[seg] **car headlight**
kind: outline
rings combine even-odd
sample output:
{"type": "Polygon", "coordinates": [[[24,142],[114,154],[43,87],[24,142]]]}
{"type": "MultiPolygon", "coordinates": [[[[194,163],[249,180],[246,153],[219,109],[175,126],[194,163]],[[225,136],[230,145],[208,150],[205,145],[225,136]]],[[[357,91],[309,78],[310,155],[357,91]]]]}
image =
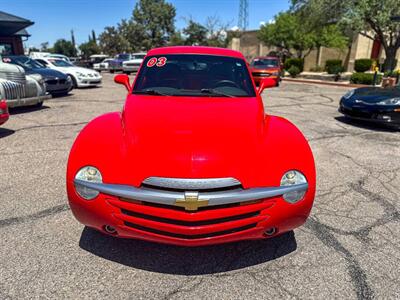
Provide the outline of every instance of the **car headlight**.
{"type": "Polygon", "coordinates": [[[344,99],[348,99],[354,95],[355,91],[355,89],[353,89],[349,91],[343,96],[344,99]]]}
{"type": "Polygon", "coordinates": [[[86,74],[79,72],[76,73],[78,77],[86,77],[86,74]]]}
{"type": "Polygon", "coordinates": [[[274,76],[278,76],[281,74],[278,72],[274,72],[270,75],[274,76]]]}
{"type": "MultiPolygon", "coordinates": [[[[286,172],[281,179],[280,186],[289,186],[299,184],[307,183],[307,181],[305,177],[301,172],[295,170],[291,170],[287,172],[286,172]]],[[[295,192],[290,192],[283,195],[284,200],[290,203],[295,203],[302,199],[307,191],[293,191],[295,192]]]]}
{"type": "MultiPolygon", "coordinates": [[[[75,179],[76,179],[93,183],[102,183],[102,176],[100,172],[97,168],[90,166],[85,166],[78,171],[75,177],[75,179]]],[[[91,200],[98,196],[99,192],[95,190],[76,184],[75,187],[78,194],[83,198],[87,200],[91,200]]]]}
{"type": "Polygon", "coordinates": [[[381,101],[376,104],[380,105],[400,105],[400,97],[396,97],[398,98],[392,98],[381,101]]]}

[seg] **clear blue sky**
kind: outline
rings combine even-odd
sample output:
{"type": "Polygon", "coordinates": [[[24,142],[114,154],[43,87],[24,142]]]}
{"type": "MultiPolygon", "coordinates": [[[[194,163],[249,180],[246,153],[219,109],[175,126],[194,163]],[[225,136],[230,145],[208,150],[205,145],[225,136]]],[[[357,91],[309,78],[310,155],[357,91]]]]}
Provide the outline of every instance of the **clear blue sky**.
{"type": "MultiPolygon", "coordinates": [[[[27,29],[31,35],[26,46],[38,46],[43,42],[47,41],[51,44],[59,38],[65,38],[70,39],[70,29],[74,30],[77,43],[85,42],[92,29],[96,30],[97,35],[101,33],[105,26],[115,25],[123,18],[130,18],[134,6],[136,2],[135,0],[0,0],[0,10],[29,19],[36,23],[27,29]]],[[[177,9],[176,26],[182,29],[185,25],[185,18],[192,17],[195,21],[203,22],[208,16],[217,15],[225,22],[232,22],[232,27],[238,24],[239,0],[169,0],[177,9]]],[[[289,8],[289,0],[249,0],[249,29],[259,29],[260,22],[272,19],[274,15],[289,8]]]]}

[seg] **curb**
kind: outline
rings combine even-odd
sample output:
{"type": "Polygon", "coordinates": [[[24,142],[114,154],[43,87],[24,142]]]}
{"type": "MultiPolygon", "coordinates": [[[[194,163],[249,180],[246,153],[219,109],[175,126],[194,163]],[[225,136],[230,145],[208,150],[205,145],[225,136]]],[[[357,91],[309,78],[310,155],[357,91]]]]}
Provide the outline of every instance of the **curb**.
{"type": "Polygon", "coordinates": [[[333,82],[322,81],[314,80],[299,79],[287,78],[286,77],[281,79],[284,81],[285,81],[297,83],[301,83],[316,84],[333,86],[346,88],[353,87],[357,88],[362,87],[371,87],[370,85],[354,84],[339,83],[333,82]]]}

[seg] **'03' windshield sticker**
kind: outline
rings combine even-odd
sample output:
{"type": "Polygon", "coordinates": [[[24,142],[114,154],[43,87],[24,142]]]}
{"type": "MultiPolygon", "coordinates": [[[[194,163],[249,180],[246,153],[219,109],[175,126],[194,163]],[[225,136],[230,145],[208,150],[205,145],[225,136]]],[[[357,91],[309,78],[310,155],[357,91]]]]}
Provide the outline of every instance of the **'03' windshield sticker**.
{"type": "Polygon", "coordinates": [[[153,57],[149,59],[147,63],[147,67],[154,67],[152,66],[162,67],[166,64],[167,60],[167,58],[166,57],[162,57],[156,58],[157,57],[153,57]]]}

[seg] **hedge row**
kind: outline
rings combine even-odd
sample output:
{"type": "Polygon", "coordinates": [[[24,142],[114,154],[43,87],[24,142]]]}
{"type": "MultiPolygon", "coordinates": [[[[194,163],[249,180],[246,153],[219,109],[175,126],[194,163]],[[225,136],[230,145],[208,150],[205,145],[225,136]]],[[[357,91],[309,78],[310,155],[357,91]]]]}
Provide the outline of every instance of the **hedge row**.
{"type": "MultiPolygon", "coordinates": [[[[350,79],[350,82],[356,84],[360,84],[371,85],[373,84],[374,74],[372,73],[368,73],[356,72],[358,73],[353,73],[350,79]]],[[[382,80],[382,75],[377,75],[377,77],[376,84],[380,84],[382,80]]]]}

